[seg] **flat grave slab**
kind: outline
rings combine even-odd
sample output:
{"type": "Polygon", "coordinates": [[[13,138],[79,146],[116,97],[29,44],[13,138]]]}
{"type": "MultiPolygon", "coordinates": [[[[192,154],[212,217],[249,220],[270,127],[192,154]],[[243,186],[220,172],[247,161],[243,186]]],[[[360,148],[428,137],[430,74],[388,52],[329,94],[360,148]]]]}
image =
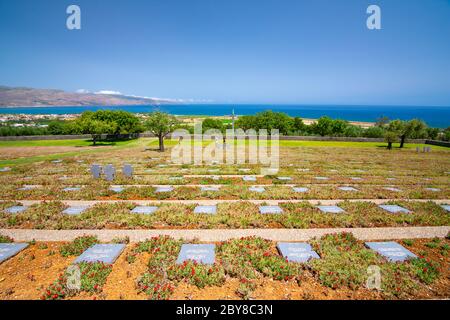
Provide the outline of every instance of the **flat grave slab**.
{"type": "Polygon", "coordinates": [[[216,214],[217,212],[217,206],[215,205],[198,205],[200,206],[196,206],[194,210],[194,213],[199,214],[216,214]]]}
{"type": "Polygon", "coordinates": [[[32,190],[37,188],[37,186],[33,185],[26,185],[22,186],[23,187],[16,189],[19,191],[27,191],[32,190]]]}
{"type": "Polygon", "coordinates": [[[283,181],[289,181],[293,179],[290,177],[285,176],[281,176],[276,179],[283,181]]]}
{"type": "Polygon", "coordinates": [[[62,211],[63,214],[72,215],[79,215],[85,211],[90,207],[88,206],[71,206],[62,211]]]}
{"type": "Polygon", "coordinates": [[[304,193],[309,191],[309,189],[305,187],[294,187],[291,189],[295,192],[300,193],[304,193]]]}
{"type": "Polygon", "coordinates": [[[137,206],[131,210],[131,213],[138,214],[151,214],[155,213],[158,209],[158,207],[156,206],[137,206]]]}
{"type": "Polygon", "coordinates": [[[441,205],[442,208],[449,212],[450,212],[450,205],[441,205]]]}
{"type": "Polygon", "coordinates": [[[175,176],[176,177],[169,177],[169,180],[176,181],[184,180],[183,179],[183,177],[179,177],[175,176]]]}
{"type": "Polygon", "coordinates": [[[214,180],[220,180],[220,177],[218,176],[212,176],[211,179],[214,180]]]}
{"type": "Polygon", "coordinates": [[[212,173],[216,173],[220,171],[220,169],[209,169],[208,172],[212,173]]]}
{"type": "Polygon", "coordinates": [[[442,190],[439,188],[425,188],[425,190],[433,192],[439,192],[442,190]]]}
{"type": "Polygon", "coordinates": [[[247,189],[251,192],[254,192],[261,193],[265,192],[265,188],[260,186],[252,186],[247,189]]]}
{"type": "Polygon", "coordinates": [[[0,263],[1,263],[14,256],[27,247],[28,247],[28,243],[0,243],[0,263]]]}
{"type": "Polygon", "coordinates": [[[1,169],[0,167],[0,172],[6,172],[11,171],[11,168],[9,167],[2,167],[1,169]]]}
{"type": "Polygon", "coordinates": [[[388,191],[397,192],[401,192],[401,190],[397,188],[393,187],[386,187],[382,188],[388,191]]]}
{"type": "Polygon", "coordinates": [[[202,264],[214,264],[215,260],[215,244],[183,244],[181,248],[180,252],[176,261],[177,264],[181,264],[185,261],[192,260],[202,264]]]}
{"type": "Polygon", "coordinates": [[[256,177],[254,176],[245,176],[241,179],[243,179],[243,181],[256,181],[256,177]]]}
{"type": "Polygon", "coordinates": [[[201,189],[202,192],[215,192],[220,190],[220,187],[218,186],[202,186],[201,189]]]}
{"type": "Polygon", "coordinates": [[[28,208],[28,206],[19,205],[17,206],[13,206],[5,209],[4,212],[12,214],[17,214],[26,211],[28,208]]]}
{"type": "Polygon", "coordinates": [[[402,262],[408,259],[412,258],[416,258],[417,256],[396,242],[390,241],[388,242],[366,242],[365,245],[369,248],[375,251],[384,257],[391,262],[402,262]]]}
{"type": "Polygon", "coordinates": [[[411,211],[407,209],[397,205],[379,205],[379,207],[391,213],[411,213],[411,211]]]}
{"type": "Polygon", "coordinates": [[[168,167],[168,165],[166,164],[158,164],[157,167],[162,168],[168,167]]]}
{"type": "Polygon", "coordinates": [[[169,192],[173,191],[173,187],[169,186],[160,186],[155,189],[155,193],[160,193],[169,192]]]}
{"type": "Polygon", "coordinates": [[[108,189],[111,191],[116,192],[114,193],[119,193],[123,192],[125,188],[122,186],[112,186],[108,189]]]}
{"type": "Polygon", "coordinates": [[[57,164],[58,163],[62,163],[62,160],[60,159],[56,159],[58,160],[54,160],[50,162],[57,164]]]}
{"type": "Polygon", "coordinates": [[[339,190],[344,191],[350,191],[354,192],[359,190],[353,187],[347,186],[341,186],[343,187],[338,187],[339,190]]]}
{"type": "Polygon", "coordinates": [[[338,172],[338,170],[334,169],[330,169],[329,172],[333,172],[334,173],[338,172]]]}
{"type": "Polygon", "coordinates": [[[396,179],[397,178],[389,177],[385,179],[387,179],[387,180],[391,181],[395,181],[396,179]]]}
{"type": "Polygon", "coordinates": [[[345,211],[341,208],[339,206],[333,205],[325,206],[327,205],[320,205],[316,207],[323,212],[328,213],[344,213],[345,211]]]}
{"type": "Polygon", "coordinates": [[[361,177],[350,177],[351,180],[358,181],[363,180],[361,177]]]}
{"type": "Polygon", "coordinates": [[[63,191],[68,192],[80,191],[82,189],[79,187],[67,187],[63,189],[63,191]]]}
{"type": "Polygon", "coordinates": [[[85,262],[91,262],[89,263],[98,262],[102,262],[106,264],[113,264],[120,255],[125,248],[125,244],[97,244],[92,246],[82,253],[74,262],[74,264],[85,262]]]}
{"type": "Polygon", "coordinates": [[[314,178],[317,180],[327,180],[330,178],[326,177],[319,176],[314,178]]]}
{"type": "Polygon", "coordinates": [[[276,205],[270,205],[268,206],[260,206],[259,208],[259,212],[262,214],[279,214],[283,212],[282,208],[276,205]]]}
{"type": "Polygon", "coordinates": [[[239,168],[238,171],[243,172],[248,172],[252,170],[248,168],[247,168],[239,168]]]}
{"type": "Polygon", "coordinates": [[[307,172],[311,170],[308,168],[297,168],[297,171],[302,172],[307,172]]]}
{"type": "Polygon", "coordinates": [[[307,243],[285,242],[281,242],[276,245],[281,255],[290,262],[304,263],[313,258],[320,259],[319,255],[312,249],[311,245],[307,243]]]}

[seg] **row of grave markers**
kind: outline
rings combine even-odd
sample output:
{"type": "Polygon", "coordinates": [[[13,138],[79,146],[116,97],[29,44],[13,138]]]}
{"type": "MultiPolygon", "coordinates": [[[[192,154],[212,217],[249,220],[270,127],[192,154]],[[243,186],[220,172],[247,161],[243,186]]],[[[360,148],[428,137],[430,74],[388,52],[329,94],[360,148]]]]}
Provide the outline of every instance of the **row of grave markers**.
{"type": "MultiPolygon", "coordinates": [[[[121,254],[125,248],[125,244],[95,244],[86,250],[74,260],[74,264],[85,262],[102,262],[106,264],[113,264],[121,254]]],[[[215,264],[215,244],[183,244],[176,261],[177,264],[181,264],[186,261],[191,260],[204,264],[215,264]]],[[[312,248],[310,244],[303,242],[278,242],[277,248],[282,256],[290,262],[303,263],[307,262],[311,259],[320,259],[320,256],[312,248]]],[[[417,256],[396,242],[392,241],[386,242],[366,242],[365,245],[369,248],[375,251],[384,257],[390,262],[402,262],[408,259],[417,257],[417,256]]],[[[29,246],[27,243],[2,243],[0,246],[0,263],[14,256],[29,246]]]]}
{"type": "MultiPolygon", "coordinates": [[[[90,170],[93,178],[97,179],[101,178],[102,174],[103,173],[107,181],[113,181],[115,177],[116,173],[116,171],[115,167],[111,164],[109,164],[103,167],[97,164],[92,164],[90,170]]],[[[122,168],[122,172],[125,177],[132,178],[134,169],[133,168],[130,164],[124,164],[122,168]]]]}
{"type": "MultiPolygon", "coordinates": [[[[411,211],[398,205],[381,204],[379,207],[391,213],[398,214],[396,213],[411,214],[411,211]]],[[[199,205],[194,208],[194,213],[199,214],[217,214],[217,205],[199,205]]],[[[277,205],[267,205],[263,206],[259,206],[259,214],[279,214],[283,213],[283,209],[277,205]]],[[[62,211],[63,214],[72,215],[79,215],[91,207],[83,204],[78,206],[70,206],[62,211]]],[[[160,208],[157,206],[146,206],[137,206],[130,211],[130,213],[137,214],[153,214],[160,208]]],[[[334,205],[318,205],[317,208],[324,213],[345,213],[345,210],[338,206],[334,205]]],[[[24,212],[30,207],[21,205],[19,206],[14,206],[4,209],[4,213],[17,214],[24,212]]],[[[450,205],[441,205],[442,208],[449,212],[450,212],[450,205]]]]}

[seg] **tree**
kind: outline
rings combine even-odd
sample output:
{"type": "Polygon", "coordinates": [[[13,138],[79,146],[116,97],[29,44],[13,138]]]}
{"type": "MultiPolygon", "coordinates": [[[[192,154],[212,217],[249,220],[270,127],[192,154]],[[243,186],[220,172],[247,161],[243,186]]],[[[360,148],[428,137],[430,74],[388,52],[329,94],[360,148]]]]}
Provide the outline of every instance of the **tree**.
{"type": "Polygon", "coordinates": [[[384,134],[384,138],[385,140],[388,144],[387,149],[390,150],[392,149],[392,144],[397,141],[398,137],[398,133],[393,131],[386,131],[384,134]]]}
{"type": "Polygon", "coordinates": [[[296,133],[300,133],[300,134],[306,131],[307,131],[307,127],[303,121],[300,117],[295,117],[293,120],[292,128],[296,133]]]}
{"type": "Polygon", "coordinates": [[[424,136],[426,128],[427,128],[426,124],[422,121],[418,119],[414,119],[409,121],[395,120],[390,122],[387,127],[389,131],[397,132],[399,136],[400,140],[400,148],[403,148],[406,138],[419,138],[424,136]]]}
{"type": "Polygon", "coordinates": [[[317,122],[312,124],[311,127],[312,132],[321,136],[326,136],[331,134],[331,127],[333,120],[328,117],[324,116],[320,118],[319,118],[317,122]]]}
{"type": "Polygon", "coordinates": [[[112,135],[117,137],[120,135],[128,135],[138,133],[143,131],[143,127],[141,126],[139,118],[128,112],[122,111],[100,110],[95,112],[89,111],[83,113],[77,120],[70,124],[72,130],[79,130],[84,134],[91,134],[93,139],[93,144],[96,145],[96,142],[101,139],[102,135],[105,134],[112,135]]]}
{"type": "Polygon", "coordinates": [[[218,119],[207,118],[203,120],[202,125],[202,129],[203,133],[208,130],[210,129],[214,129],[219,130],[223,135],[225,132],[225,127],[222,121],[218,119]]]}
{"type": "Polygon", "coordinates": [[[438,138],[440,131],[438,128],[428,128],[426,129],[427,135],[427,137],[432,140],[436,140],[438,138]]]}
{"type": "Polygon", "coordinates": [[[146,128],[156,136],[158,137],[159,143],[159,151],[163,152],[165,151],[164,144],[164,140],[165,136],[174,130],[179,123],[177,119],[173,116],[159,111],[151,112],[144,124],[146,128]]]}
{"type": "Polygon", "coordinates": [[[380,138],[384,137],[385,129],[379,126],[373,126],[366,129],[363,134],[364,137],[373,138],[380,138]]]}

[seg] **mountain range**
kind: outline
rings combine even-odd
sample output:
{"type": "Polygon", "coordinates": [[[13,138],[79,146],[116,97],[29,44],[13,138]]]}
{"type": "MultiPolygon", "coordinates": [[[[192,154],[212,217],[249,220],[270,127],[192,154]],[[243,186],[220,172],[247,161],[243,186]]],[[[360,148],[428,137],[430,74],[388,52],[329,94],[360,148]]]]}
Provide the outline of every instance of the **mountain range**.
{"type": "Polygon", "coordinates": [[[61,90],[51,89],[39,89],[23,87],[14,87],[0,86],[0,106],[5,107],[18,107],[25,106],[29,107],[52,106],[114,106],[137,105],[148,105],[157,104],[176,103],[176,100],[153,98],[142,97],[126,95],[110,91],[106,91],[94,93],[88,92],[69,92],[61,90]]]}

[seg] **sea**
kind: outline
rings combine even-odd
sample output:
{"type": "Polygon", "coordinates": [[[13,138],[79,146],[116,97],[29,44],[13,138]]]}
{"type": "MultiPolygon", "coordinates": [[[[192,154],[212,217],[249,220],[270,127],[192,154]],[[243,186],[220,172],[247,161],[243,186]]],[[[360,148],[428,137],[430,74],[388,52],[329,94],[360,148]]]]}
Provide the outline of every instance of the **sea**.
{"type": "Polygon", "coordinates": [[[144,113],[158,110],[170,113],[176,115],[195,115],[218,116],[231,115],[234,109],[235,115],[250,115],[261,111],[268,110],[283,112],[291,116],[300,117],[310,119],[316,119],[322,116],[328,116],[334,119],[342,119],[350,121],[374,122],[381,117],[387,117],[390,119],[397,119],[408,120],[416,118],[423,120],[431,127],[446,128],[450,126],[450,106],[375,106],[339,105],[315,105],[239,104],[162,104],[160,105],[106,106],[76,106],[72,107],[64,106],[36,107],[4,107],[0,108],[0,114],[78,114],[88,110],[123,110],[135,113],[144,113]]]}

